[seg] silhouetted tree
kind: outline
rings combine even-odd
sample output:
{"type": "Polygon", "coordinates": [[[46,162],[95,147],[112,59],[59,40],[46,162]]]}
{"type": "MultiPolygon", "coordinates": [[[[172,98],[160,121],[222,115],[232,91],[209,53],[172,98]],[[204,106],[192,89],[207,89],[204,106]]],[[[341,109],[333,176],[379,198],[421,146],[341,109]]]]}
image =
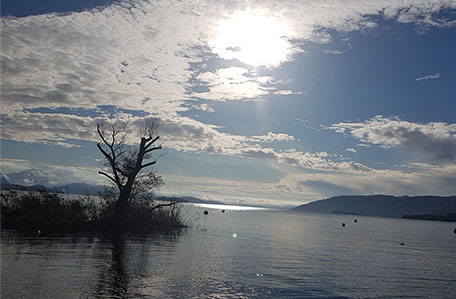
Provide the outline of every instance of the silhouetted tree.
{"type": "MultiPolygon", "coordinates": [[[[138,194],[150,193],[152,189],[157,188],[164,183],[161,178],[150,167],[157,163],[157,159],[153,160],[151,153],[162,148],[161,146],[156,144],[160,137],[156,134],[157,128],[157,122],[148,118],[140,131],[140,143],[136,146],[126,145],[126,139],[128,135],[127,128],[128,124],[118,122],[110,124],[109,128],[105,125],[97,124],[97,131],[101,141],[96,145],[105,158],[109,172],[99,171],[99,174],[103,175],[110,179],[119,191],[119,195],[114,207],[113,213],[111,219],[114,225],[121,225],[125,214],[129,206],[130,200],[138,194]]],[[[173,203],[154,206],[157,208],[173,204],[173,203]]]]}

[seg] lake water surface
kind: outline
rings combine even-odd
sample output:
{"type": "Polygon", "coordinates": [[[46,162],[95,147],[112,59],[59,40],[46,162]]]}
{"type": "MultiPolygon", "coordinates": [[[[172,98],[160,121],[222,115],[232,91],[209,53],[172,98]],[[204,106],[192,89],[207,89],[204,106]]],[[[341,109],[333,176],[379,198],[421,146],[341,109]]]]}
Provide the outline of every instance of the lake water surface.
{"type": "Polygon", "coordinates": [[[131,298],[387,298],[454,298],[456,287],[456,244],[455,223],[368,217],[345,215],[316,215],[274,210],[249,210],[225,208],[225,214],[219,208],[185,206],[182,210],[186,218],[193,221],[192,228],[179,235],[156,235],[145,238],[128,236],[113,238],[86,234],[57,237],[26,235],[11,231],[1,230],[1,298],[90,298],[94,297],[131,298]],[[202,210],[208,210],[210,215],[203,215],[202,210]]]}

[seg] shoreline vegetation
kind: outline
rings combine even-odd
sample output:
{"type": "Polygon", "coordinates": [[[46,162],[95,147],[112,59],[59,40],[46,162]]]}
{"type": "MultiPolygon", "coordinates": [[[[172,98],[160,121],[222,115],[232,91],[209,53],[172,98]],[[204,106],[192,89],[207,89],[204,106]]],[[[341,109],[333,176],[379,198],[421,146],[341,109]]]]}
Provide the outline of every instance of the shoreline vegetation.
{"type": "MultiPolygon", "coordinates": [[[[1,191],[1,229],[15,229],[47,234],[91,231],[96,232],[115,232],[111,220],[117,198],[109,193],[102,194],[101,199],[95,199],[88,195],[72,199],[67,198],[62,194],[45,191],[35,192],[13,191],[1,191]]],[[[153,200],[135,199],[130,204],[124,215],[121,232],[134,233],[172,232],[186,227],[180,212],[180,206],[178,202],[171,202],[165,206],[161,204],[155,204],[153,200]]]]}
{"type": "Polygon", "coordinates": [[[439,221],[452,222],[456,222],[456,213],[450,213],[446,214],[424,214],[408,215],[404,215],[400,218],[407,219],[411,219],[426,220],[439,221]]]}

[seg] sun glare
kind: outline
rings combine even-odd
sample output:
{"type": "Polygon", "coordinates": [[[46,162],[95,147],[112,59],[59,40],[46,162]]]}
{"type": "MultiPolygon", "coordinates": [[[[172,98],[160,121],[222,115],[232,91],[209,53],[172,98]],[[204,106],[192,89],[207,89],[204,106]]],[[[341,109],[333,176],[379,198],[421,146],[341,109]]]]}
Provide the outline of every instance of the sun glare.
{"type": "Polygon", "coordinates": [[[279,65],[287,59],[290,52],[290,45],[285,36],[290,36],[291,30],[287,25],[280,22],[274,18],[268,17],[261,15],[244,12],[235,14],[229,19],[222,21],[217,28],[214,39],[211,43],[212,48],[221,58],[228,59],[237,59],[244,63],[255,66],[261,66],[271,67],[279,65]]]}

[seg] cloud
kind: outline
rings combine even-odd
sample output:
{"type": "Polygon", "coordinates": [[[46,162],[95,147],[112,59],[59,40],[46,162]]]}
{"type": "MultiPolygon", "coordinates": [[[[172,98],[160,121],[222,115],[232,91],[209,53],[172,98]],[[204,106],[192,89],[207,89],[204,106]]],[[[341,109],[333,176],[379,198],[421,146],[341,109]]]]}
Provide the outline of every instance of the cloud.
{"type": "Polygon", "coordinates": [[[371,146],[369,144],[361,143],[360,144],[356,144],[357,147],[366,147],[367,148],[371,146]]]}
{"type": "Polygon", "coordinates": [[[253,136],[252,138],[253,140],[257,140],[261,142],[268,142],[281,141],[290,142],[295,140],[294,136],[289,135],[284,133],[277,133],[269,132],[265,135],[261,136],[253,136]]]}
{"type": "MultiPolygon", "coordinates": [[[[442,27],[454,26],[450,21],[439,20],[432,16],[444,8],[456,8],[454,1],[415,1],[411,2],[383,1],[328,1],[308,2],[280,1],[279,7],[276,1],[248,2],[241,0],[228,3],[215,3],[204,1],[171,2],[165,1],[131,1],[119,2],[102,8],[65,14],[49,14],[30,16],[22,18],[2,17],[1,72],[2,114],[14,118],[20,110],[44,107],[53,108],[60,107],[94,109],[101,105],[106,105],[144,112],[166,119],[188,109],[187,101],[196,97],[212,100],[256,98],[269,94],[299,94],[299,92],[278,88],[273,78],[255,75],[251,70],[241,67],[228,67],[199,74],[211,89],[210,93],[190,92],[194,86],[190,79],[196,75],[191,66],[207,64],[204,57],[213,55],[210,45],[217,32],[217,26],[236,12],[251,9],[253,13],[260,12],[292,28],[283,38],[291,43],[298,42],[286,58],[289,62],[301,51],[299,43],[310,41],[328,42],[332,38],[326,29],[341,31],[352,31],[374,26],[371,16],[382,14],[386,17],[400,22],[420,24],[424,23],[442,27]]],[[[35,130],[19,132],[24,141],[36,139],[25,135],[39,135],[42,128],[47,136],[48,129],[39,125],[35,130]]],[[[13,122],[4,122],[9,137],[14,130],[13,122]]],[[[90,134],[91,127],[86,127],[79,135],[90,134]]],[[[60,115],[72,123],[71,115],[60,115]]],[[[36,119],[41,115],[27,114],[36,119]]]]}
{"type": "MultiPolygon", "coordinates": [[[[262,147],[260,143],[289,142],[296,140],[290,134],[269,132],[265,135],[249,136],[236,135],[220,132],[217,126],[206,124],[190,118],[173,114],[166,118],[155,118],[159,123],[159,133],[162,137],[161,141],[164,146],[180,151],[189,152],[201,152],[231,156],[237,156],[249,158],[267,159],[273,162],[306,168],[334,171],[369,171],[368,167],[355,162],[340,162],[328,160],[328,153],[322,152],[318,153],[302,152],[293,149],[279,151],[275,149],[262,147]]],[[[1,119],[3,138],[20,141],[48,143],[57,143],[61,146],[69,146],[61,143],[66,139],[78,139],[92,141],[99,141],[95,130],[96,124],[110,121],[103,117],[94,118],[54,113],[49,114],[43,113],[35,113],[17,112],[12,116],[4,115],[1,119]]],[[[134,144],[138,138],[135,134],[144,122],[144,118],[125,114],[119,116],[120,120],[128,121],[133,126],[128,142],[134,144]]]]}
{"type": "Polygon", "coordinates": [[[197,76],[197,79],[205,84],[209,89],[209,91],[195,93],[194,96],[198,98],[210,100],[225,100],[250,99],[265,95],[269,93],[268,88],[261,82],[261,78],[256,78],[253,72],[245,68],[237,67],[220,68],[214,72],[204,72],[197,76]]]}
{"type": "Polygon", "coordinates": [[[439,162],[443,163],[448,162],[452,163],[456,162],[456,124],[451,124],[440,122],[433,122],[426,124],[422,124],[404,121],[399,118],[386,118],[380,115],[360,123],[339,123],[333,125],[329,128],[339,133],[349,133],[354,137],[366,143],[377,144],[384,148],[398,147],[424,154],[426,159],[431,159],[435,162],[439,162]]]}
{"type": "Polygon", "coordinates": [[[342,193],[347,194],[388,194],[401,196],[405,194],[412,195],[454,195],[456,190],[454,186],[456,174],[456,165],[449,165],[441,166],[435,165],[429,166],[427,167],[414,168],[415,171],[389,170],[376,170],[372,171],[368,174],[364,173],[318,173],[296,173],[287,175],[279,181],[280,183],[287,186],[296,192],[314,194],[319,194],[319,197],[312,199],[315,200],[342,193]]]}
{"type": "Polygon", "coordinates": [[[281,90],[280,90],[273,92],[273,94],[280,95],[298,95],[303,94],[302,92],[289,90],[283,89],[281,90]]]}
{"type": "Polygon", "coordinates": [[[368,173],[374,170],[361,163],[350,161],[336,161],[332,160],[329,154],[325,152],[314,153],[306,152],[302,152],[295,149],[291,149],[279,151],[271,148],[251,147],[246,147],[236,151],[236,155],[242,157],[254,158],[267,160],[300,169],[309,169],[322,171],[346,173],[368,173]]]}
{"type": "Polygon", "coordinates": [[[324,53],[329,54],[335,55],[339,55],[344,54],[340,51],[338,50],[334,50],[326,49],[325,48],[324,53]]]}
{"type": "Polygon", "coordinates": [[[351,152],[356,153],[356,150],[353,148],[347,148],[344,150],[351,152]]]}
{"type": "Polygon", "coordinates": [[[210,113],[215,112],[215,110],[207,104],[202,104],[198,105],[193,105],[192,108],[206,112],[210,113]]]}
{"type": "Polygon", "coordinates": [[[13,184],[32,185],[38,184],[52,186],[68,184],[76,182],[81,182],[89,184],[96,184],[101,185],[106,184],[105,179],[98,175],[98,168],[92,167],[88,167],[66,166],[28,161],[29,160],[17,159],[7,159],[1,158],[1,173],[8,173],[9,182],[13,184]]]}
{"type": "Polygon", "coordinates": [[[435,73],[437,74],[423,76],[423,77],[416,78],[415,80],[418,81],[433,79],[437,79],[441,77],[441,73],[435,73]]]}

